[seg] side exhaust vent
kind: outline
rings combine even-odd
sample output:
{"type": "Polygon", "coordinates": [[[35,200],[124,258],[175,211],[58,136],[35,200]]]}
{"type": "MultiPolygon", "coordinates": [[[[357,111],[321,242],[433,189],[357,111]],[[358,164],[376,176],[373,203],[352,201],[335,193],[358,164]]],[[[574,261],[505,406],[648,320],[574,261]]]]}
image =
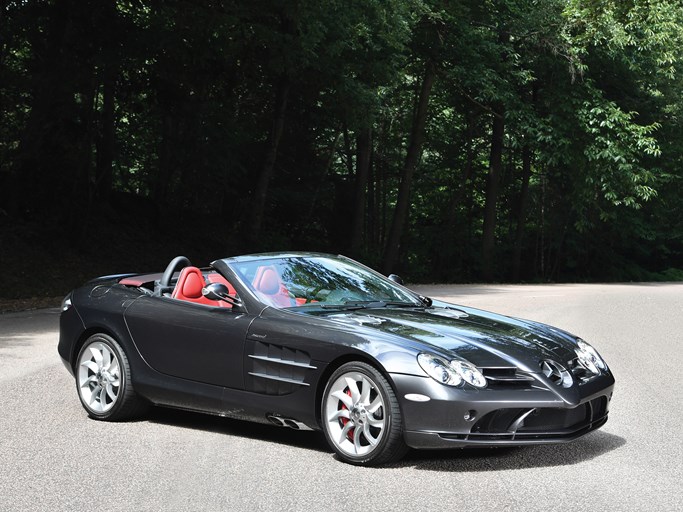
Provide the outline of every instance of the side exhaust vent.
{"type": "Polygon", "coordinates": [[[270,422],[277,426],[290,428],[295,430],[299,430],[312,431],[313,429],[309,427],[305,424],[295,419],[279,416],[272,414],[265,416],[270,422]]]}

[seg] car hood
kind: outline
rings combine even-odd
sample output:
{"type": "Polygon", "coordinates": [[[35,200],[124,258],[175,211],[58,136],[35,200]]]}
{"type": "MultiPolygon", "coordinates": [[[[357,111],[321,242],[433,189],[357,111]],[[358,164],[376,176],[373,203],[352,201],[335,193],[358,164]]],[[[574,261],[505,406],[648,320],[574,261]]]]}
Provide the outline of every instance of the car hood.
{"type": "Polygon", "coordinates": [[[543,324],[500,315],[471,308],[451,306],[424,308],[379,308],[329,313],[324,316],[327,320],[337,323],[355,326],[356,332],[365,332],[369,336],[379,331],[394,338],[400,338],[399,343],[409,344],[419,350],[431,350],[446,357],[462,357],[481,367],[504,366],[512,365],[527,371],[538,372],[540,360],[549,359],[564,363],[576,357],[574,350],[576,338],[562,330],[543,324]]]}

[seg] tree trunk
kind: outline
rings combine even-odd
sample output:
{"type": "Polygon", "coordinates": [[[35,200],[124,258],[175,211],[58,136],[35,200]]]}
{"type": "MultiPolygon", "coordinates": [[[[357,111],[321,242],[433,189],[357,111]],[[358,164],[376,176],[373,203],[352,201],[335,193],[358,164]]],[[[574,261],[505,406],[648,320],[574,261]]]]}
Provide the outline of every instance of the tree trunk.
{"type": "Polygon", "coordinates": [[[502,158],[504,138],[504,108],[499,104],[494,110],[491,143],[491,147],[484,213],[482,253],[482,276],[485,281],[492,281],[494,277],[493,258],[494,254],[497,202],[502,166],[502,158]]]}
{"type": "Polygon", "coordinates": [[[394,269],[399,255],[400,243],[408,214],[412,177],[421,153],[430,94],[436,75],[436,65],[428,60],[413,121],[410,138],[410,143],[403,168],[396,206],[384,253],[382,268],[383,272],[388,274],[394,269]]]}
{"type": "Polygon", "coordinates": [[[515,237],[513,259],[513,267],[512,280],[516,282],[520,279],[521,262],[522,246],[528,201],[529,182],[531,173],[531,151],[528,146],[524,146],[522,150],[522,181],[520,193],[517,222],[515,237]]]}
{"type": "Polygon", "coordinates": [[[345,162],[347,169],[348,175],[350,178],[353,174],[353,153],[351,145],[351,140],[349,130],[345,121],[344,123],[343,130],[345,162]]]}
{"type": "Polygon", "coordinates": [[[257,186],[253,195],[253,207],[245,210],[246,220],[245,225],[247,229],[245,236],[250,246],[250,249],[254,249],[260,237],[264,216],[269,185],[273,175],[278,149],[284,126],[286,110],[291,84],[289,79],[284,74],[278,83],[274,107],[274,117],[273,124],[265,152],[264,162],[259,175],[257,186]]]}
{"type": "Polygon", "coordinates": [[[385,149],[388,145],[388,134],[391,129],[392,123],[391,119],[384,119],[380,125],[375,136],[377,144],[372,146],[377,148],[377,154],[371,156],[372,189],[374,194],[372,202],[372,205],[368,205],[370,209],[369,218],[369,227],[370,239],[369,248],[372,253],[373,257],[380,257],[383,250],[386,227],[386,188],[385,184],[386,180],[385,174],[387,157],[385,153],[385,149]]]}
{"type": "Polygon", "coordinates": [[[100,88],[93,68],[90,87],[82,93],[84,99],[80,107],[81,112],[79,116],[82,126],[77,146],[79,155],[78,164],[75,168],[77,173],[77,179],[72,182],[71,199],[81,206],[77,209],[73,208],[69,209],[68,223],[69,233],[74,243],[85,244],[92,217],[92,211],[95,201],[96,183],[93,166],[92,151],[97,137],[96,130],[97,95],[100,88]]]}
{"type": "Polygon", "coordinates": [[[437,276],[441,279],[452,280],[452,272],[454,268],[462,267],[463,255],[463,239],[461,234],[464,230],[458,229],[458,212],[464,210],[463,204],[467,204],[466,198],[469,191],[469,185],[472,177],[474,165],[474,128],[475,120],[473,115],[469,110],[465,112],[467,131],[462,146],[466,155],[465,165],[459,183],[454,185],[447,207],[445,216],[444,243],[436,248],[438,252],[435,257],[437,276]],[[461,254],[456,254],[458,248],[461,254]]]}
{"type": "Polygon", "coordinates": [[[317,202],[320,192],[325,183],[327,177],[332,166],[338,145],[342,135],[342,131],[339,131],[336,135],[329,149],[325,166],[321,174],[317,185],[311,199],[309,209],[307,214],[307,218],[312,219],[316,210],[317,202]]]}
{"type": "Polygon", "coordinates": [[[11,192],[8,207],[10,214],[16,215],[39,211],[43,214],[49,213],[61,221],[67,221],[64,217],[74,199],[70,196],[73,182],[78,179],[75,163],[78,156],[73,144],[74,124],[71,120],[77,116],[74,96],[77,91],[76,78],[70,74],[69,60],[65,55],[64,49],[72,39],[74,5],[70,1],[60,5],[45,4],[45,14],[48,18],[44,35],[46,43],[30,41],[34,54],[31,81],[31,108],[20,138],[17,163],[10,178],[11,192]]]}
{"type": "Polygon", "coordinates": [[[97,140],[96,175],[96,194],[99,200],[105,203],[109,202],[113,181],[113,166],[115,142],[115,104],[116,86],[119,70],[118,38],[119,24],[117,18],[116,0],[108,0],[104,3],[101,30],[105,32],[107,36],[103,43],[104,47],[102,53],[105,59],[102,78],[102,97],[101,132],[97,140]]]}
{"type": "Polygon", "coordinates": [[[367,189],[372,147],[372,127],[366,127],[361,129],[358,135],[357,140],[356,174],[355,187],[355,195],[353,209],[353,216],[349,247],[349,255],[357,258],[360,254],[365,218],[366,193],[367,189]]]}
{"type": "Polygon", "coordinates": [[[103,80],[103,100],[101,122],[102,126],[100,135],[97,146],[97,158],[96,162],[97,176],[97,196],[103,203],[108,203],[112,189],[113,179],[113,166],[115,139],[115,87],[117,76],[117,68],[115,62],[107,62],[105,66],[103,80]]]}
{"type": "Polygon", "coordinates": [[[174,164],[174,150],[177,146],[177,141],[180,140],[179,131],[179,123],[175,115],[174,111],[167,106],[162,110],[161,129],[161,138],[159,150],[159,158],[158,166],[155,173],[152,178],[152,194],[155,201],[159,208],[165,210],[167,203],[167,198],[169,190],[169,183],[173,174],[174,164]]]}

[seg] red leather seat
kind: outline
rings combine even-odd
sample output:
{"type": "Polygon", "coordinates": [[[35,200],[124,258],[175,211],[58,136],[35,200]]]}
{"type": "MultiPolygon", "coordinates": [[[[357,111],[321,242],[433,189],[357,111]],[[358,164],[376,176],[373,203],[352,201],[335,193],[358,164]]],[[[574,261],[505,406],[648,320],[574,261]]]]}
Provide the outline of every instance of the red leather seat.
{"type": "Polygon", "coordinates": [[[227,279],[217,272],[213,272],[206,275],[206,281],[209,283],[217,283],[224,284],[228,289],[230,295],[236,295],[236,291],[232,285],[231,285],[227,279]]]}
{"type": "Polygon", "coordinates": [[[172,298],[180,300],[213,306],[219,306],[221,301],[213,301],[206,298],[202,295],[202,289],[205,285],[205,280],[200,270],[195,267],[185,267],[181,272],[177,283],[172,294],[172,298]]]}
{"type": "Polygon", "coordinates": [[[296,305],[295,300],[291,298],[286,288],[282,283],[278,274],[274,267],[270,266],[259,269],[253,282],[254,287],[269,304],[280,307],[291,307],[296,305]]]}

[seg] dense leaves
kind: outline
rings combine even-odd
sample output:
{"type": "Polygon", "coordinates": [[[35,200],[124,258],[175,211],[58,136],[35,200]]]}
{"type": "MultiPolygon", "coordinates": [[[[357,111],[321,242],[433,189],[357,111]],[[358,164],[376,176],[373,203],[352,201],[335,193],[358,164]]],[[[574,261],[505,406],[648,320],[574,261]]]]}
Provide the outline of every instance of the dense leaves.
{"type": "MultiPolygon", "coordinates": [[[[144,261],[158,266],[175,251],[204,256],[276,249],[305,249],[347,253],[387,272],[402,272],[409,280],[508,280],[673,279],[683,275],[683,166],[682,79],[683,8],[677,0],[458,0],[289,0],[174,0],[4,0],[0,5],[0,214],[5,258],[31,234],[52,247],[85,249],[115,238],[145,254],[144,261]]],[[[103,251],[88,258],[121,257],[118,251],[103,251]]]]}

